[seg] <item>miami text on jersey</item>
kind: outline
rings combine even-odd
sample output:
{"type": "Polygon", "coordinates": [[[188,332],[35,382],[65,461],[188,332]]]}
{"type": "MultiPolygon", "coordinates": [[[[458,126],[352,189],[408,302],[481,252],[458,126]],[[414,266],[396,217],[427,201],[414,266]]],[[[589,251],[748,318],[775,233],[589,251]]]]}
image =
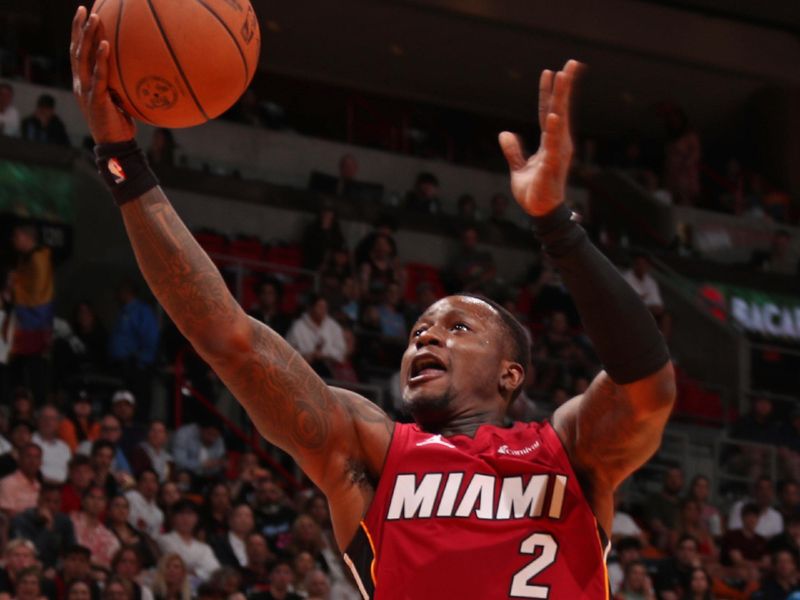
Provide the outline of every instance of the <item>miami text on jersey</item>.
{"type": "Polygon", "coordinates": [[[568,477],[561,474],[536,474],[526,478],[519,476],[500,477],[486,474],[473,474],[467,482],[463,472],[427,473],[420,478],[415,474],[400,474],[396,476],[387,514],[387,520],[442,518],[468,518],[472,516],[482,520],[498,520],[539,518],[560,519],[568,477]]]}

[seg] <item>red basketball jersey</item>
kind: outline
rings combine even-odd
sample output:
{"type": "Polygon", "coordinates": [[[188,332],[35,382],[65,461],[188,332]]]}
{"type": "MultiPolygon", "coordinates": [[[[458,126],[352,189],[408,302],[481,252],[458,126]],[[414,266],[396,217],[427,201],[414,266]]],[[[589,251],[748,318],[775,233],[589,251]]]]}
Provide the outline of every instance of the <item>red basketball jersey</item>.
{"type": "Polygon", "coordinates": [[[511,428],[482,425],[473,438],[460,434],[448,438],[423,432],[417,425],[397,424],[375,497],[345,557],[366,600],[485,600],[520,598],[567,600],[608,600],[608,584],[605,560],[606,542],[555,431],[549,423],[517,423],[511,428]]]}

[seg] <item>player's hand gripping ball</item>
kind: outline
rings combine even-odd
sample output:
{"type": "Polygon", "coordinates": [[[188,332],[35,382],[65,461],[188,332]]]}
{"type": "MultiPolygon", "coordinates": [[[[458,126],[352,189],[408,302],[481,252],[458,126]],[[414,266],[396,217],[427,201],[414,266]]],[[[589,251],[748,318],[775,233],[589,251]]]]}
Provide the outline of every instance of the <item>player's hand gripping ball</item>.
{"type": "Polygon", "coordinates": [[[256,70],[260,51],[260,32],[257,19],[249,0],[96,0],[91,10],[99,15],[102,25],[102,36],[110,42],[109,86],[115,99],[126,112],[136,119],[155,125],[169,128],[186,127],[201,124],[220,115],[233,105],[247,88],[256,70]]]}

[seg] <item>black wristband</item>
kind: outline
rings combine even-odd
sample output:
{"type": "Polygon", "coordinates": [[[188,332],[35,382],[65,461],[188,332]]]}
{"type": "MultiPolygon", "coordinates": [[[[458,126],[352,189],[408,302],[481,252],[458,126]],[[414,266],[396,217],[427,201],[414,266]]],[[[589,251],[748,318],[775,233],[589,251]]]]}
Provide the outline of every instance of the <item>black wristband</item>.
{"type": "Polygon", "coordinates": [[[606,371],[616,383],[625,384],[639,380],[655,372],[670,360],[668,349],[652,315],[639,297],[611,263],[591,242],[571,211],[563,204],[547,214],[533,219],[534,229],[553,265],[558,269],[579,313],[582,322],[606,371]]]}
{"type": "Polygon", "coordinates": [[[547,253],[554,257],[562,256],[587,238],[585,231],[578,224],[577,214],[570,210],[566,205],[562,203],[552,211],[542,216],[532,218],[533,230],[547,253]]]}
{"type": "Polygon", "coordinates": [[[96,164],[100,174],[106,183],[117,205],[120,206],[139,197],[151,189],[159,185],[158,179],[149,167],[145,156],[134,139],[123,142],[95,145],[96,164]]]}

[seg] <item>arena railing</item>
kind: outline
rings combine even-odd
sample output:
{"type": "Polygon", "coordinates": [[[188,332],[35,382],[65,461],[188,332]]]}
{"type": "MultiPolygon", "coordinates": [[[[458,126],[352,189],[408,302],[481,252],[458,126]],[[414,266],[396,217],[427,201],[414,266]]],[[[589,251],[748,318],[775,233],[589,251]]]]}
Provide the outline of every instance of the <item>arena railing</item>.
{"type": "Polygon", "coordinates": [[[773,445],[738,439],[725,435],[717,439],[715,445],[716,485],[717,497],[725,503],[726,498],[729,502],[750,493],[752,485],[759,476],[768,476],[774,483],[780,479],[781,471],[780,466],[779,448],[773,445]]]}

